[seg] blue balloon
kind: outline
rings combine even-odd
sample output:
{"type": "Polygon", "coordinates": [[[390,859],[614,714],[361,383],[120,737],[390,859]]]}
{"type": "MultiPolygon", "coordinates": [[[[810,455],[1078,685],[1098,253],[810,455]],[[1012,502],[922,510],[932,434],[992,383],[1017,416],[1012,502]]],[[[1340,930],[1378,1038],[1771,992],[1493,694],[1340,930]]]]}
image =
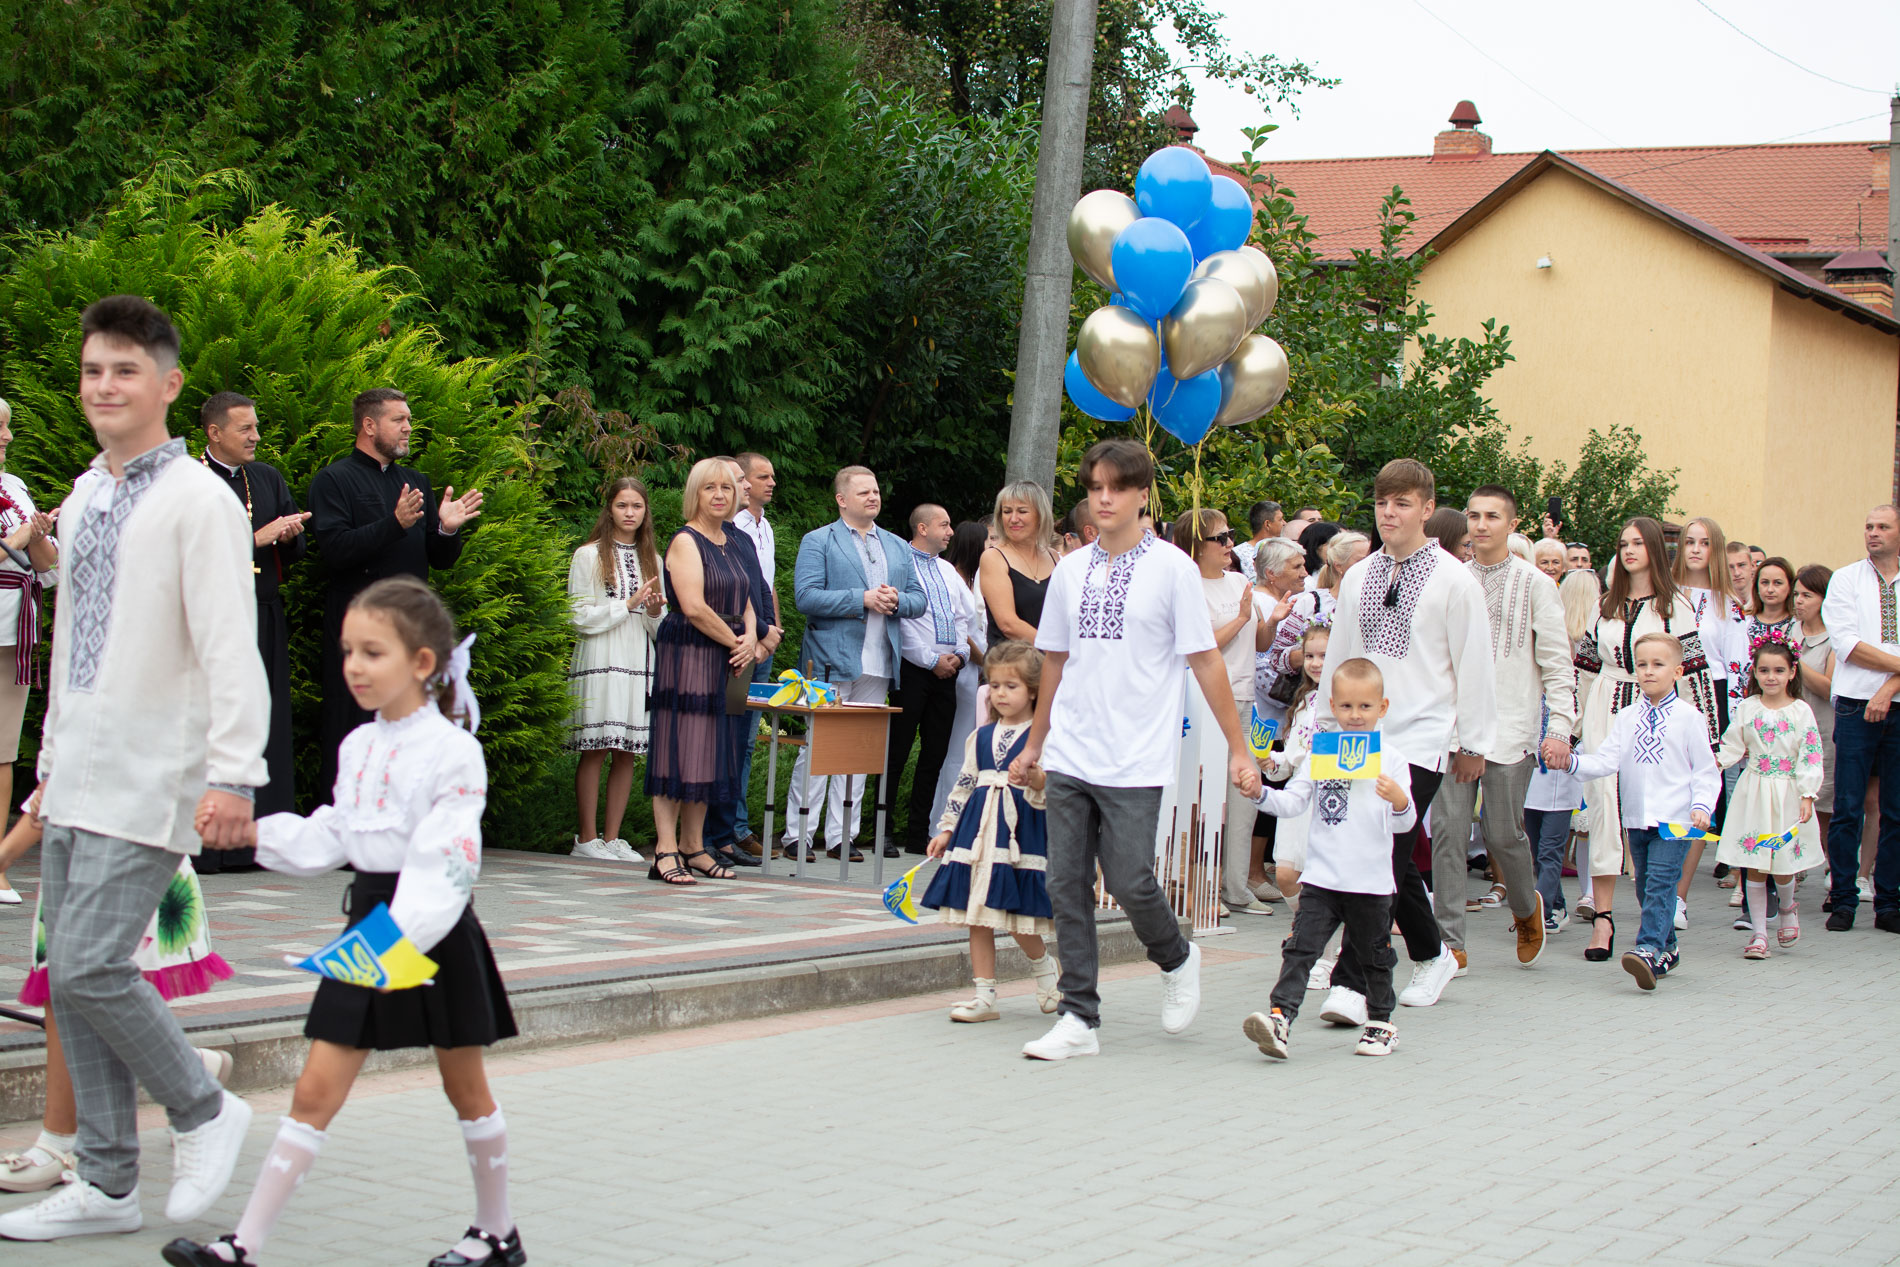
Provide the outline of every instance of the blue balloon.
{"type": "Polygon", "coordinates": [[[1219,251],[1236,250],[1245,245],[1252,231],[1254,210],[1247,192],[1237,181],[1225,176],[1217,176],[1212,178],[1212,195],[1207,213],[1187,233],[1197,262],[1219,251]]]}
{"type": "Polygon", "coordinates": [[[1072,351],[1065,366],[1064,381],[1069,398],[1083,413],[1093,418],[1110,422],[1126,422],[1134,416],[1135,410],[1121,405],[1098,390],[1090,383],[1080,365],[1078,353],[1072,351]]]}
{"type": "Polygon", "coordinates": [[[1221,391],[1218,368],[1187,379],[1176,379],[1169,371],[1159,374],[1149,396],[1149,403],[1158,425],[1186,445],[1195,446],[1206,436],[1220,407],[1221,391]]]}
{"type": "Polygon", "coordinates": [[[1159,321],[1175,305],[1194,268],[1193,251],[1184,232],[1174,224],[1157,217],[1142,217],[1120,232],[1111,249],[1111,262],[1127,306],[1148,321],[1159,321]]]}
{"type": "MultiPolygon", "coordinates": [[[[1143,216],[1164,218],[1185,231],[1199,221],[1207,211],[1212,193],[1212,175],[1204,159],[1193,150],[1182,146],[1169,146],[1153,153],[1142,163],[1136,178],[1136,202],[1143,216]]],[[[1123,279],[1117,270],[1115,276],[1119,284],[1123,279]]]]}

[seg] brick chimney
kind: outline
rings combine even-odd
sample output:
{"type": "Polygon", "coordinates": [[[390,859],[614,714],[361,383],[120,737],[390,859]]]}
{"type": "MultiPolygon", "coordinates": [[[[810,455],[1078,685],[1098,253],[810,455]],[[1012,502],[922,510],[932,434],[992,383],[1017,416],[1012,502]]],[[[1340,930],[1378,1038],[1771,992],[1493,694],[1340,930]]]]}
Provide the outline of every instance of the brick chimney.
{"type": "Polygon", "coordinates": [[[1481,120],[1474,104],[1468,100],[1458,102],[1450,117],[1451,129],[1439,133],[1434,137],[1433,161],[1470,159],[1489,156],[1492,152],[1491,137],[1475,129],[1481,120]]]}
{"type": "Polygon", "coordinates": [[[1869,306],[1892,313],[1894,306],[1893,273],[1882,253],[1874,250],[1862,249],[1835,257],[1824,266],[1823,276],[1826,285],[1841,294],[1869,306]]]}

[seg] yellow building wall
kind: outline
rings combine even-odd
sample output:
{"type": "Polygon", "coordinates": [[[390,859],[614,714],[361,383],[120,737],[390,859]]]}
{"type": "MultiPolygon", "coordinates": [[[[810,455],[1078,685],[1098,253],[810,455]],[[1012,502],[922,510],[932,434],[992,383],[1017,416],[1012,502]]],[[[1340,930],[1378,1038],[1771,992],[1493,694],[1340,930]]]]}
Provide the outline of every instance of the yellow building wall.
{"type": "Polygon", "coordinates": [[[1895,397],[1900,391],[1900,340],[1783,291],[1775,292],[1767,419],[1769,440],[1761,518],[1772,526],[1763,534],[1798,567],[1816,561],[1834,568],[1865,554],[1861,533],[1865,510],[1893,499],[1895,397]]]}
{"type": "MultiPolygon", "coordinates": [[[[1555,169],[1525,188],[1426,265],[1418,296],[1434,310],[1432,329],[1442,335],[1476,337],[1487,317],[1509,326],[1514,360],[1489,380],[1488,392],[1515,439],[1529,436],[1536,457],[1573,466],[1586,433],[1621,423],[1642,434],[1652,466],[1678,470],[1679,491],[1671,518],[1710,515],[1735,539],[1755,540],[1778,549],[1818,549],[1821,541],[1790,529],[1772,530],[1765,518],[1769,462],[1765,455],[1777,289],[1769,279],[1668,224],[1555,169]],[[1548,255],[1552,268],[1535,266],[1548,255]]],[[[1826,480],[1860,467],[1855,489],[1865,482],[1867,458],[1846,446],[1841,454],[1818,455],[1826,480]]],[[[1893,398],[1888,393],[1886,437],[1892,444],[1893,398]]],[[[1843,327],[1855,324],[1815,309],[1843,327]]]]}

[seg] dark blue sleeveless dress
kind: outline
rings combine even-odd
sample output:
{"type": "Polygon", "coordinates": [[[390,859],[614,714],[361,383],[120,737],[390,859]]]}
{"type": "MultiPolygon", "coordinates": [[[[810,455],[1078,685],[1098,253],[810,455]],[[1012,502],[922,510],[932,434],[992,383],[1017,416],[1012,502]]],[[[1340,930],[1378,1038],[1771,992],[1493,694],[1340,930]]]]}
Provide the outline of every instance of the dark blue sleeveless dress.
{"type": "Polygon", "coordinates": [[[1030,727],[1023,725],[999,763],[995,751],[997,723],[982,726],[974,737],[974,771],[966,764],[951,797],[967,793],[949,847],[919,905],[938,910],[940,922],[986,927],[1005,932],[1042,935],[1053,931],[1053,914],[1047,890],[1047,836],[1045,811],[1030,804],[1024,789],[1007,784],[1007,767],[1024,748],[1030,727]]]}
{"type": "MultiPolygon", "coordinates": [[[[649,700],[650,743],[645,776],[645,792],[683,802],[718,803],[736,800],[742,793],[737,776],[744,744],[740,730],[726,723],[725,696],[729,652],[681,615],[670,570],[662,568],[668,608],[655,637],[653,688],[649,700]]],[[[725,545],[718,545],[688,525],[674,535],[689,534],[699,551],[703,574],[705,603],[737,630],[743,630],[743,614],[750,596],[750,582],[736,550],[755,548],[742,534],[728,530],[725,545]]]]}

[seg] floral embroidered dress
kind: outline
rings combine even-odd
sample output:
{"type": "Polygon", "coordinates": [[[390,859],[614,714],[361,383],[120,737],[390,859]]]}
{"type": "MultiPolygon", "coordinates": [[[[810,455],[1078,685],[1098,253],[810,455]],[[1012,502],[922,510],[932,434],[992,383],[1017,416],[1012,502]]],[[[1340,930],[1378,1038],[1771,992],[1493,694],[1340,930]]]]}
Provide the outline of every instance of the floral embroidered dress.
{"type": "Polygon", "coordinates": [[[568,595],[577,638],[568,674],[572,711],[566,748],[571,751],[610,750],[644,755],[649,747],[648,696],[652,685],[654,640],[661,619],[644,611],[629,611],[626,600],[646,582],[634,544],[614,542],[614,575],[602,577],[599,546],[589,541],[573,553],[568,581],[568,595]]]}
{"type": "Polygon", "coordinates": [[[1740,701],[1716,757],[1724,768],[1741,762],[1742,772],[1728,811],[1716,860],[1732,866],[1786,876],[1824,863],[1823,846],[1815,818],[1799,824],[1800,800],[1817,795],[1824,773],[1822,741],[1814,715],[1807,702],[1795,699],[1780,709],[1769,709],[1757,695],[1740,701]],[[1774,839],[1798,826],[1792,842],[1774,839]]]}
{"type": "MultiPolygon", "coordinates": [[[[207,913],[200,883],[188,856],[181,856],[178,868],[132,957],[135,965],[166,1001],[201,994],[234,975],[234,969],[211,948],[207,913]]],[[[31,967],[18,1000],[29,1006],[45,1006],[49,1001],[46,936],[40,906],[36,904],[31,930],[31,967]]]]}
{"type": "MultiPolygon", "coordinates": [[[[1634,672],[1634,642],[1649,633],[1666,633],[1679,639],[1683,648],[1683,675],[1676,688],[1679,696],[1702,713],[1708,724],[1712,752],[1722,742],[1716,685],[1712,680],[1694,610],[1682,601],[1665,616],[1657,611],[1652,597],[1627,600],[1617,617],[1601,617],[1576,645],[1573,662],[1580,673],[1597,675],[1582,706],[1582,752],[1594,753],[1607,737],[1616,714],[1642,697],[1634,672]]],[[[1589,782],[1584,787],[1585,821],[1590,837],[1591,876],[1616,874],[1622,869],[1624,849],[1616,779],[1612,777],[1589,782]]]]}
{"type": "Polygon", "coordinates": [[[953,831],[952,840],[920,904],[936,910],[941,923],[977,926],[1016,934],[1047,935],[1054,931],[1053,914],[1047,890],[1047,842],[1044,792],[1008,784],[1008,765],[1024,748],[1030,727],[992,723],[979,728],[966,742],[963,766],[937,829],[953,831]]]}

